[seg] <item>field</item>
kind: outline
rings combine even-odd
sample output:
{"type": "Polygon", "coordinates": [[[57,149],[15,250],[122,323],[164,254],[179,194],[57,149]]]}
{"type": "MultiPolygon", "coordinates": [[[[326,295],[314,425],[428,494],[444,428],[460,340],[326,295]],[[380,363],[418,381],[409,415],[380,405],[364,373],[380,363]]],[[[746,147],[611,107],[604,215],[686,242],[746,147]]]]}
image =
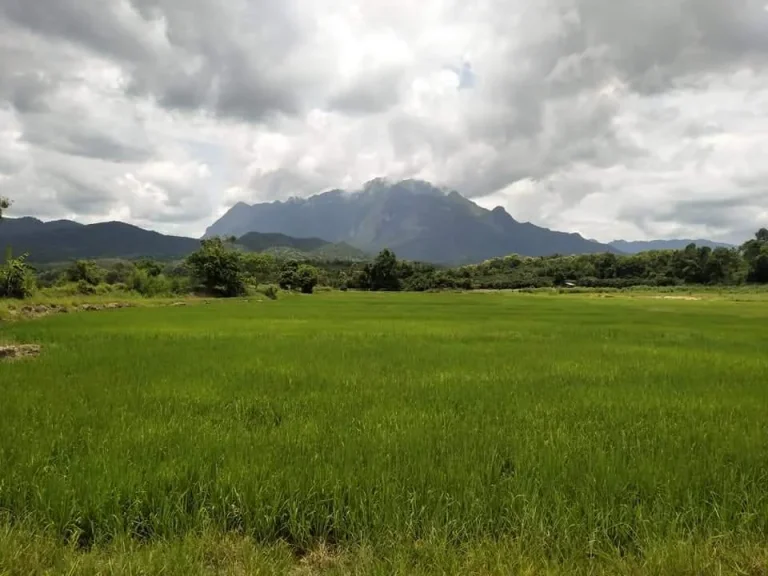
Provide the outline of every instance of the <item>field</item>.
{"type": "Polygon", "coordinates": [[[768,574],[768,300],[696,300],[587,295],[326,293],[274,301],[234,301],[175,308],[141,308],[54,316],[0,326],[0,341],[41,344],[40,358],[0,363],[0,574],[572,574],[768,574]]]}

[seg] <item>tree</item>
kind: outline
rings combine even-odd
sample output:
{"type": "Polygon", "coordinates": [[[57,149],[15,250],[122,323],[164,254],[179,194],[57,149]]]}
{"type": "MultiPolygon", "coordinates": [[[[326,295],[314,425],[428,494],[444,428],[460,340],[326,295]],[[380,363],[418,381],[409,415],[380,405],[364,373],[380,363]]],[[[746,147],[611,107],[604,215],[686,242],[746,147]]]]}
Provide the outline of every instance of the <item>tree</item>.
{"type": "Polygon", "coordinates": [[[220,237],[201,240],[201,248],[186,259],[195,279],[202,284],[207,292],[214,295],[225,297],[234,297],[243,295],[246,291],[245,278],[245,268],[242,254],[228,246],[220,237]]]}
{"type": "Polygon", "coordinates": [[[150,259],[140,259],[134,266],[139,270],[146,272],[147,276],[152,277],[159,277],[163,272],[163,267],[160,263],[150,259]]]}
{"type": "Polygon", "coordinates": [[[712,251],[708,258],[704,268],[704,277],[706,282],[710,284],[733,284],[743,280],[743,273],[744,263],[737,250],[722,247],[718,247],[712,251]]]}
{"type": "Polygon", "coordinates": [[[274,277],[277,271],[277,264],[275,259],[272,255],[263,253],[249,253],[244,256],[245,260],[246,273],[257,283],[261,283],[265,282],[274,281],[274,277]]]}
{"type": "Polygon", "coordinates": [[[296,274],[297,287],[300,289],[303,294],[312,294],[316,285],[318,284],[319,278],[319,274],[316,267],[305,264],[298,267],[296,274]]]}
{"type": "Polygon", "coordinates": [[[298,262],[291,260],[285,262],[281,268],[278,284],[281,289],[286,290],[292,290],[299,287],[299,283],[298,272],[299,266],[298,262]]]}
{"type": "Polygon", "coordinates": [[[4,210],[6,210],[10,207],[11,203],[7,198],[1,197],[0,198],[0,220],[2,220],[4,210]]]}
{"type": "Polygon", "coordinates": [[[742,246],[741,250],[748,267],[748,280],[752,282],[763,283],[768,283],[768,229],[762,228],[755,235],[755,239],[749,241],[742,246]]]}
{"type": "Polygon", "coordinates": [[[396,255],[388,249],[384,249],[379,254],[369,268],[370,284],[370,289],[374,291],[400,291],[400,282],[397,274],[398,266],[396,255]]]}
{"type": "Polygon", "coordinates": [[[69,281],[87,284],[93,286],[98,286],[105,277],[104,271],[93,261],[79,260],[73,263],[67,270],[67,277],[69,281]]]}

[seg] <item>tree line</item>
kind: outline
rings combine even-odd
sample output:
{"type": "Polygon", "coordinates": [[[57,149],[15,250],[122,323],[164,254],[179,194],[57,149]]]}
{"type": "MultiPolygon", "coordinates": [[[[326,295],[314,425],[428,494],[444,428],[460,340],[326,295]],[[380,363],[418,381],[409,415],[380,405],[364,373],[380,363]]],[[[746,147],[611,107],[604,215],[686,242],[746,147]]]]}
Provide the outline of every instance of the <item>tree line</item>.
{"type": "Polygon", "coordinates": [[[389,250],[383,251],[373,262],[360,265],[353,265],[346,282],[349,288],[365,290],[394,290],[417,291],[448,289],[517,289],[574,286],[604,288],[621,288],[637,286],[660,287],[691,285],[717,285],[730,286],[768,283],[768,229],[760,229],[754,238],[738,248],[713,248],[691,244],[682,250],[668,250],[652,251],[631,255],[605,253],[568,256],[525,257],[514,254],[488,260],[479,264],[456,267],[441,267],[423,263],[401,261],[389,250]]]}

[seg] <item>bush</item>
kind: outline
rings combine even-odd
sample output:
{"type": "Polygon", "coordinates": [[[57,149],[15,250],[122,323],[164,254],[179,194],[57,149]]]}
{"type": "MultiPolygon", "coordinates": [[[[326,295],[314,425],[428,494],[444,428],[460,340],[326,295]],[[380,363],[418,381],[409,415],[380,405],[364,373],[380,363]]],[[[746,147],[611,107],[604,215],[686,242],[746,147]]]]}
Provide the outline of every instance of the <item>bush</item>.
{"type": "Polygon", "coordinates": [[[77,284],[77,290],[78,294],[85,295],[91,295],[95,294],[97,290],[96,286],[84,280],[80,280],[77,284]]]}
{"type": "Polygon", "coordinates": [[[125,284],[129,283],[131,276],[136,268],[131,262],[116,262],[106,273],[105,278],[105,282],[110,285],[121,284],[125,284]]]}
{"type": "Polygon", "coordinates": [[[271,300],[278,300],[279,288],[274,285],[268,285],[263,288],[260,291],[264,296],[271,300]]]}
{"type": "Polygon", "coordinates": [[[9,257],[4,265],[0,269],[0,297],[23,299],[32,295],[36,287],[36,283],[33,270],[26,262],[27,255],[23,255],[17,258],[9,257]]]}
{"type": "Polygon", "coordinates": [[[128,283],[129,288],[145,297],[153,297],[163,295],[169,295],[173,292],[172,287],[172,283],[168,278],[163,275],[154,275],[146,269],[137,268],[133,273],[128,283]]]}

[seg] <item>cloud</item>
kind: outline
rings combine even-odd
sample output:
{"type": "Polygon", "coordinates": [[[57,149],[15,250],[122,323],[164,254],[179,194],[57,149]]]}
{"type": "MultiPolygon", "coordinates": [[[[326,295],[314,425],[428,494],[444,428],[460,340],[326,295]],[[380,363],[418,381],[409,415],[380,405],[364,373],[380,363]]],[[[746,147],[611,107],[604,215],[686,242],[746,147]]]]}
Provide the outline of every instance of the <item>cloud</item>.
{"type": "Polygon", "coordinates": [[[0,0],[0,194],[15,198],[13,213],[92,220],[119,219],[174,233],[198,234],[234,201],[268,201],[340,187],[357,188],[372,177],[423,178],[457,190],[486,206],[505,205],[515,218],[600,239],[699,236],[738,241],[749,236],[768,214],[763,152],[768,146],[768,17],[763,0],[671,0],[662,3],[637,0],[479,0],[469,3],[456,0],[315,0],[100,0],[0,0]]]}

